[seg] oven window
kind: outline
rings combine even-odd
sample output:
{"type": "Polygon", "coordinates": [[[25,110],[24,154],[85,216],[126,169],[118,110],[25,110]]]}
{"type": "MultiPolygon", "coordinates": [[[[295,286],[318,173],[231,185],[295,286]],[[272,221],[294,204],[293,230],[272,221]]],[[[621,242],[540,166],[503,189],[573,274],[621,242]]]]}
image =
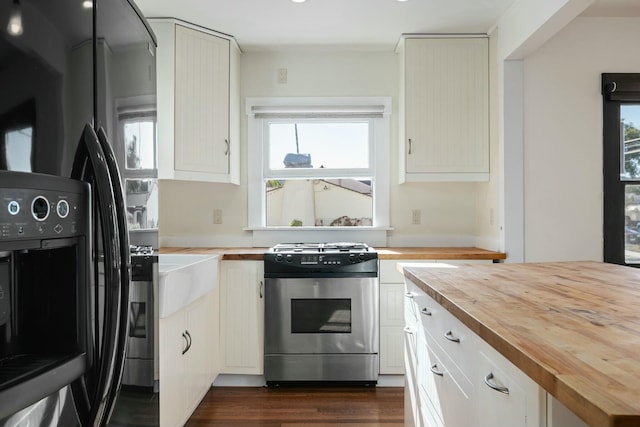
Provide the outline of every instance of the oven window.
{"type": "Polygon", "coordinates": [[[351,299],[315,299],[291,299],[291,333],[351,333],[351,299]]]}

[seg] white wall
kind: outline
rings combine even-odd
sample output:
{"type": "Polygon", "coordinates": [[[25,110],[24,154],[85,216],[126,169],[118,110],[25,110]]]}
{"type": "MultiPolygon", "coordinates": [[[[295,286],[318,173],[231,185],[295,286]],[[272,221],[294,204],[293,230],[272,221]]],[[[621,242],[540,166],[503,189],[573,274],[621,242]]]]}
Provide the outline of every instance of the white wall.
{"type": "Polygon", "coordinates": [[[640,37],[640,18],[577,18],[539,49],[524,59],[524,97],[525,261],[530,262],[561,260],[602,260],[602,190],[602,98],[600,92],[601,72],[639,72],[640,58],[637,54],[640,37]]]}
{"type": "MultiPolygon", "coordinates": [[[[452,246],[456,245],[471,246],[484,242],[497,242],[497,218],[489,225],[490,208],[488,204],[496,202],[494,216],[497,212],[497,190],[487,184],[467,183],[414,183],[398,184],[398,119],[399,62],[395,53],[370,51],[294,51],[252,52],[244,53],[241,58],[241,107],[244,112],[244,98],[249,97],[316,96],[391,96],[393,100],[391,123],[390,218],[393,229],[387,240],[388,246],[428,246],[433,245],[452,246]],[[422,209],[422,225],[411,225],[413,209],[422,209]],[[286,68],[288,80],[286,84],[276,82],[279,68],[286,68]],[[481,206],[482,230],[479,221],[479,206],[481,206]],[[483,239],[477,239],[479,232],[483,239]]],[[[247,118],[243,115],[241,119],[241,186],[173,181],[160,181],[161,212],[160,233],[163,242],[180,242],[198,246],[252,246],[251,233],[241,229],[247,225],[247,118]],[[223,225],[212,224],[212,211],[215,207],[223,209],[223,225]],[[185,216],[185,209],[189,209],[189,215],[185,216]]],[[[326,235],[318,234],[318,241],[335,239],[335,233],[326,235]]],[[[492,243],[490,249],[496,249],[492,243]]]]}

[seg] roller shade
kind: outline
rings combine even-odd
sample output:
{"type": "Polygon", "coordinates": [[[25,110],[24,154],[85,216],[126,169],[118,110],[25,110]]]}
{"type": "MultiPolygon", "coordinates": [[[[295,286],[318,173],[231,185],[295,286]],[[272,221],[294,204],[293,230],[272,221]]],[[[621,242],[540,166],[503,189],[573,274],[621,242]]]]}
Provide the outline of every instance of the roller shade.
{"type": "Polygon", "coordinates": [[[256,118],[262,119],[281,118],[374,118],[382,118],[385,113],[385,105],[356,105],[352,106],[338,105],[340,106],[315,105],[267,106],[254,106],[251,107],[251,113],[256,118]]]}
{"type": "Polygon", "coordinates": [[[602,93],[608,101],[615,101],[640,102],[640,74],[634,73],[617,74],[605,73],[603,76],[603,80],[602,93]]]}

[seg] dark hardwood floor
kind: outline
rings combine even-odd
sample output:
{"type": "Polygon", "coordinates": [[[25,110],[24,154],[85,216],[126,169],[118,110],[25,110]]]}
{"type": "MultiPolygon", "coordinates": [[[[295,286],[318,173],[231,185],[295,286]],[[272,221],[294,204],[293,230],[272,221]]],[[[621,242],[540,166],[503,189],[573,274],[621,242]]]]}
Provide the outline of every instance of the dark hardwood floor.
{"type": "Polygon", "coordinates": [[[276,388],[256,387],[212,387],[187,423],[185,427],[379,427],[404,427],[403,389],[394,387],[330,388],[325,387],[311,388],[287,387],[276,388]]]}

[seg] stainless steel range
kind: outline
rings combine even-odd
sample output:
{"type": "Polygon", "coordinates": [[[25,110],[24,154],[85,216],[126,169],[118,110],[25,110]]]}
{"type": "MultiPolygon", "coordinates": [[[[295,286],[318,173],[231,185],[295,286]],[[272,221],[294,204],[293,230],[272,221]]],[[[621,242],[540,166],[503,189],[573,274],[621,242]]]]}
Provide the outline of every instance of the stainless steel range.
{"type": "Polygon", "coordinates": [[[156,306],[155,295],[157,291],[158,257],[151,245],[130,246],[131,258],[131,272],[129,321],[127,349],[122,381],[123,385],[152,388],[157,391],[157,385],[154,379],[154,364],[157,344],[155,340],[156,332],[156,306]]]}
{"type": "Polygon", "coordinates": [[[341,382],[375,384],[378,378],[379,364],[379,308],[378,255],[373,249],[362,243],[305,243],[301,244],[279,244],[270,249],[264,256],[265,294],[265,345],[264,368],[267,384],[272,385],[293,382],[341,382]]]}

